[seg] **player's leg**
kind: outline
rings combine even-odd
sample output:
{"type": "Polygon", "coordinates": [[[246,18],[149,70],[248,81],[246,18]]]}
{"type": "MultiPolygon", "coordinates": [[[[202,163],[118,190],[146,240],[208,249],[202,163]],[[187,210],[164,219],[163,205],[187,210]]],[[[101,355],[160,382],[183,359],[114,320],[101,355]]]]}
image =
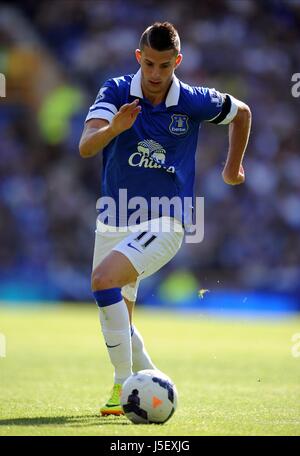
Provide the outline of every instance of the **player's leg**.
{"type": "Polygon", "coordinates": [[[136,281],[138,273],[133,266],[127,257],[120,252],[112,251],[94,269],[92,275],[92,288],[95,299],[99,307],[100,320],[102,330],[111,361],[115,369],[114,380],[114,384],[122,384],[132,373],[131,331],[130,324],[129,315],[126,304],[121,294],[121,287],[129,283],[136,281]]]}
{"type": "Polygon", "coordinates": [[[139,273],[126,255],[119,251],[113,250],[93,269],[92,276],[92,289],[93,291],[110,289],[115,287],[122,288],[123,286],[136,281],[139,273]]]}
{"type": "MultiPolygon", "coordinates": [[[[121,296],[120,287],[124,287],[136,281],[138,277],[146,277],[157,271],[173,257],[180,247],[183,235],[175,231],[161,232],[157,233],[147,227],[139,232],[128,235],[112,247],[112,251],[99,264],[95,259],[98,255],[94,255],[94,268],[92,279],[92,286],[95,298],[99,306],[101,324],[105,339],[109,336],[114,343],[105,343],[112,346],[108,347],[111,359],[116,369],[115,381],[126,378],[131,372],[131,344],[129,314],[125,302],[121,296]],[[116,330],[116,324],[119,328],[123,328],[116,330]]],[[[113,392],[112,399],[109,403],[110,408],[101,409],[101,414],[107,414],[113,411],[113,400],[119,397],[121,385],[116,383],[113,392]]],[[[116,404],[116,414],[123,413],[120,405],[116,404]]]]}
{"type": "MultiPolygon", "coordinates": [[[[162,218],[156,226],[153,220],[153,226],[140,228],[140,231],[132,234],[120,241],[113,249],[123,253],[130,259],[136,270],[139,274],[138,278],[138,282],[145,277],[149,276],[157,271],[172,259],[179,249],[183,239],[183,229],[179,223],[168,218],[162,218]],[[169,225],[171,220],[171,227],[169,225]]],[[[149,368],[155,368],[151,360],[144,347],[143,340],[137,329],[133,327],[132,344],[132,354],[134,363],[133,367],[133,371],[149,368]]],[[[130,285],[135,285],[130,283],[122,288],[122,295],[126,297],[128,301],[128,312],[132,319],[132,315],[136,293],[130,290],[130,285]]]]}
{"type": "Polygon", "coordinates": [[[104,232],[99,229],[100,223],[97,223],[96,235],[94,252],[92,282],[92,287],[96,301],[99,307],[99,314],[102,331],[110,358],[114,367],[114,384],[111,396],[104,406],[101,407],[100,412],[103,415],[121,415],[123,412],[120,402],[121,387],[123,382],[132,371],[131,334],[129,316],[127,308],[122,296],[120,288],[124,282],[131,281],[135,282],[136,274],[131,264],[123,254],[116,252],[112,252],[112,248],[124,237],[124,234],[104,232]]]}
{"type": "Polygon", "coordinates": [[[147,369],[156,369],[156,368],[151,359],[145,348],[143,339],[136,327],[132,322],[133,320],[133,312],[135,301],[131,301],[123,296],[124,300],[127,306],[131,327],[131,333],[132,355],[132,369],[134,373],[140,370],[147,369]]]}
{"type": "Polygon", "coordinates": [[[133,312],[135,304],[135,301],[130,300],[125,297],[123,293],[123,298],[126,304],[128,312],[130,323],[130,325],[132,325],[133,317],[133,312]]]}

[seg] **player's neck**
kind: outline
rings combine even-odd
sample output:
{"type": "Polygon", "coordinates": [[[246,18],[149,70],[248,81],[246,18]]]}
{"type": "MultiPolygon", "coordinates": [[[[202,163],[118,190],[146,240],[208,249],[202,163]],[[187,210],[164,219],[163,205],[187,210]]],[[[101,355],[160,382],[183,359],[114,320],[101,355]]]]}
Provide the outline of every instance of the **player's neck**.
{"type": "Polygon", "coordinates": [[[163,92],[155,94],[153,94],[148,91],[143,86],[143,84],[141,84],[144,97],[145,98],[154,106],[156,106],[161,103],[165,100],[170,87],[172,83],[173,82],[171,82],[169,87],[163,92]]]}
{"type": "Polygon", "coordinates": [[[166,94],[166,92],[165,92],[161,94],[152,94],[143,89],[142,91],[143,91],[144,98],[145,98],[154,106],[158,105],[159,104],[163,101],[164,101],[166,94]]]}

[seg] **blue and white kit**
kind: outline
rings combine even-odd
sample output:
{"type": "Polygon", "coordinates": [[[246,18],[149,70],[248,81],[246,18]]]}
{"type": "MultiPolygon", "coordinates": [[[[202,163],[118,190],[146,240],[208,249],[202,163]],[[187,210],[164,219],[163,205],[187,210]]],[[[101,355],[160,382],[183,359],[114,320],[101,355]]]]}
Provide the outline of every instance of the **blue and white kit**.
{"type": "MultiPolygon", "coordinates": [[[[121,106],[138,98],[142,110],[132,127],[122,133],[110,142],[103,150],[102,196],[112,197],[117,203],[117,225],[126,225],[128,221],[118,217],[120,211],[118,207],[119,189],[127,189],[128,200],[137,196],[145,198],[151,207],[151,197],[166,197],[170,199],[176,196],[183,200],[184,196],[193,199],[195,172],[195,156],[199,131],[202,122],[206,121],[218,124],[227,124],[235,117],[238,107],[236,99],[228,94],[222,94],[214,89],[190,86],[182,82],[174,75],[173,80],[165,101],[156,106],[152,105],[143,95],[141,87],[141,70],[134,75],[128,75],[108,80],[102,87],[94,103],[90,108],[86,120],[97,118],[105,119],[110,122],[121,106]]],[[[191,213],[186,213],[181,216],[183,224],[188,225],[191,221],[191,213]]],[[[159,213],[155,214],[145,214],[144,220],[167,214],[159,213]]],[[[110,224],[109,216],[107,220],[100,219],[110,224]]],[[[128,211],[129,218],[134,209],[128,211]]]]}
{"type": "MultiPolygon", "coordinates": [[[[118,207],[119,189],[126,189],[127,200],[136,197],[143,197],[148,203],[148,208],[151,208],[151,197],[181,198],[183,211],[178,215],[175,208],[173,213],[165,214],[160,206],[157,213],[149,212],[143,215],[142,221],[165,216],[177,219],[180,225],[186,227],[192,223],[195,173],[195,158],[200,124],[205,121],[217,124],[229,124],[238,112],[238,101],[232,96],[210,88],[189,86],[178,79],[175,74],[165,101],[155,106],[143,97],[141,85],[141,69],[135,74],[127,75],[107,80],[100,90],[94,103],[89,110],[86,121],[97,118],[111,121],[122,105],[133,102],[137,97],[142,109],[132,127],[114,138],[103,150],[102,196],[112,197],[116,203],[116,214],[110,214],[105,211],[101,212],[98,218],[94,262],[95,267],[111,249],[119,250],[120,234],[116,233],[116,245],[110,245],[105,254],[104,243],[100,248],[101,236],[98,227],[105,225],[127,226],[129,217],[137,209],[126,209],[126,217],[122,217],[122,208],[118,207]],[[190,207],[186,208],[184,197],[191,201],[190,207]]],[[[148,275],[137,259],[140,254],[147,256],[146,252],[154,249],[155,244],[159,244],[157,237],[153,238],[155,233],[147,232],[145,236],[149,239],[153,239],[140,253],[125,242],[126,236],[122,237],[122,251],[131,261],[141,275],[148,275]]],[[[164,265],[175,255],[181,244],[184,230],[177,230],[172,253],[169,247],[164,265]]],[[[127,295],[131,300],[136,292],[132,293],[127,295]]],[[[142,264],[152,263],[150,258],[142,264]]],[[[163,248],[161,243],[159,249],[163,248]]]]}

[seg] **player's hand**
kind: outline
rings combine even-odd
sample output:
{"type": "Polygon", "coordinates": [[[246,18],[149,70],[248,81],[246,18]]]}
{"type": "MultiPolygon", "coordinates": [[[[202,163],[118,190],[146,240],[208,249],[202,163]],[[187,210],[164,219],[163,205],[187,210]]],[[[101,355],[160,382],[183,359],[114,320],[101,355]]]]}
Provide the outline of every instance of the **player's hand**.
{"type": "Polygon", "coordinates": [[[225,167],[222,173],[222,176],[225,183],[229,185],[238,185],[244,183],[245,179],[245,173],[242,165],[240,165],[239,172],[237,175],[235,175],[229,170],[225,167]]]}
{"type": "Polygon", "coordinates": [[[113,118],[110,126],[115,135],[118,135],[127,129],[131,128],[141,110],[141,106],[138,106],[139,100],[135,99],[132,103],[127,103],[123,105],[113,118]]]}

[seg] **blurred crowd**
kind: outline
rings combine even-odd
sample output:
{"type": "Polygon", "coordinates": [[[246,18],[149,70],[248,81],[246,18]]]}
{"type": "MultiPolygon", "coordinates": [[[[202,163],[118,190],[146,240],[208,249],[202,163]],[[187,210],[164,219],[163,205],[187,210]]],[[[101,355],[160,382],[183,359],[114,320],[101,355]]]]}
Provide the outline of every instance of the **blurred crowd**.
{"type": "Polygon", "coordinates": [[[218,0],[202,1],[58,0],[22,0],[0,5],[0,72],[6,76],[6,98],[0,98],[0,298],[8,298],[18,292],[20,296],[70,299],[75,300],[90,299],[90,277],[96,213],[95,204],[100,194],[101,156],[86,160],[79,158],[78,145],[87,111],[104,81],[109,78],[136,72],[138,68],[134,55],[141,33],[151,22],[168,20],[176,26],[181,37],[183,61],[176,75],[187,84],[208,86],[230,93],[250,105],[253,115],[253,127],[245,161],[246,185],[238,187],[228,187],[222,182],[221,173],[226,158],[228,141],[227,126],[202,125],[197,157],[196,195],[205,197],[205,240],[199,244],[185,244],[174,260],[159,273],[163,277],[173,270],[190,270],[200,287],[211,289],[267,290],[300,293],[300,131],[299,122],[300,100],[291,96],[291,75],[300,71],[300,0],[218,0]]]}

